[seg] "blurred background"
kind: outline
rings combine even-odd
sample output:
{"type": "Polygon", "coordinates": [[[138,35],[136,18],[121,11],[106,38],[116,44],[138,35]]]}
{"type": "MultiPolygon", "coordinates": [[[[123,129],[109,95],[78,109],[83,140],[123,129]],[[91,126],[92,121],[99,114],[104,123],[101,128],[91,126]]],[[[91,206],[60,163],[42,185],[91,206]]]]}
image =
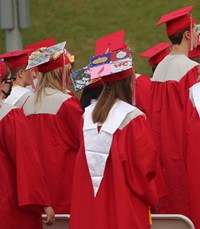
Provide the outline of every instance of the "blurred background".
{"type": "MultiPolygon", "coordinates": [[[[89,63],[89,57],[93,55],[95,50],[95,40],[110,33],[123,29],[125,30],[125,42],[132,48],[134,65],[138,73],[143,73],[151,76],[151,72],[147,60],[138,56],[142,52],[159,42],[168,41],[165,31],[165,25],[155,26],[156,23],[162,15],[171,11],[190,5],[195,5],[191,13],[199,25],[200,21],[200,0],[119,0],[48,0],[25,0],[30,11],[30,26],[21,30],[23,48],[27,45],[54,36],[57,42],[67,41],[67,48],[71,53],[75,55],[75,71],[89,63]]],[[[6,52],[6,37],[4,29],[0,29],[0,53],[6,52]]],[[[1,10],[6,14],[0,3],[1,10]]]]}

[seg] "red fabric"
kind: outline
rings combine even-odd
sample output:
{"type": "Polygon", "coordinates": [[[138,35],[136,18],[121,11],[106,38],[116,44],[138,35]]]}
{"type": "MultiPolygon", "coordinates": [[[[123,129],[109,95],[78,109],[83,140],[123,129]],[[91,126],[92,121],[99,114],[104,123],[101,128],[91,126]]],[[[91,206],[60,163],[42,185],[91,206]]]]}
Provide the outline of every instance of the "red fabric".
{"type": "Polygon", "coordinates": [[[156,56],[150,58],[149,61],[148,60],[150,66],[156,65],[160,63],[170,52],[170,50],[168,49],[166,49],[164,50],[156,55],[156,56]]]}
{"type": "MultiPolygon", "coordinates": [[[[42,206],[49,205],[50,203],[44,177],[41,168],[34,139],[31,134],[31,130],[28,121],[20,109],[12,109],[0,122],[0,172],[1,176],[0,191],[0,214],[1,228],[12,229],[42,229],[42,223],[41,216],[42,206]]],[[[4,109],[4,104],[0,111],[2,113],[4,109]]]]}
{"type": "Polygon", "coordinates": [[[17,68],[19,67],[26,66],[28,63],[28,55],[34,50],[30,49],[26,49],[28,50],[20,50],[8,52],[5,53],[0,55],[0,59],[3,58],[5,62],[6,63],[8,64],[11,71],[12,71],[17,68]]]}
{"type": "Polygon", "coordinates": [[[164,206],[161,206],[160,213],[181,214],[188,215],[188,209],[189,209],[186,180],[186,172],[185,168],[183,155],[182,150],[182,107],[178,99],[177,86],[177,82],[173,81],[168,81],[166,82],[152,82],[152,98],[151,123],[152,127],[153,135],[156,146],[159,156],[160,163],[167,187],[168,197],[166,201],[164,206]]]}
{"type": "Polygon", "coordinates": [[[198,161],[199,155],[198,144],[199,140],[198,135],[200,126],[199,121],[200,121],[195,106],[194,108],[189,99],[189,93],[188,89],[198,81],[198,70],[199,66],[197,66],[191,70],[188,78],[187,74],[179,83],[179,89],[181,96],[183,106],[184,104],[183,123],[183,150],[187,172],[189,198],[190,208],[189,217],[193,222],[196,228],[200,228],[200,222],[199,215],[200,205],[199,190],[200,186],[199,179],[199,159],[198,161]],[[188,93],[184,93],[185,90],[188,93]]]}
{"type": "Polygon", "coordinates": [[[133,69],[132,68],[130,69],[116,73],[102,77],[103,84],[104,83],[109,83],[118,81],[130,76],[132,76],[133,72],[133,69]]]}
{"type": "Polygon", "coordinates": [[[185,156],[186,154],[185,141],[183,141],[185,130],[185,114],[186,110],[185,103],[188,96],[188,90],[193,84],[197,82],[198,76],[198,65],[189,71],[185,76],[183,76],[179,82],[173,80],[164,82],[152,82],[151,91],[151,123],[154,139],[159,155],[162,170],[168,190],[168,196],[162,203],[160,213],[177,214],[181,214],[189,216],[190,212],[190,207],[188,190],[189,190],[187,179],[186,160],[185,156]]]}
{"type": "Polygon", "coordinates": [[[136,105],[140,110],[144,112],[147,117],[149,116],[149,112],[150,100],[150,93],[151,81],[149,77],[146,75],[142,74],[136,78],[136,86],[135,90],[136,96],[136,105]]]}
{"type": "Polygon", "coordinates": [[[184,16],[183,16],[179,18],[177,18],[166,23],[166,28],[168,37],[169,36],[171,36],[183,30],[183,29],[190,28],[190,22],[193,26],[195,23],[194,17],[190,19],[190,15],[189,14],[184,16]],[[193,21],[190,21],[191,20],[193,21]]]}
{"type": "Polygon", "coordinates": [[[169,42],[161,42],[157,44],[158,45],[153,46],[139,55],[142,57],[144,57],[149,59],[149,62],[150,66],[155,65],[156,65],[164,59],[164,57],[170,53],[169,47],[173,44],[169,42]]]}
{"type": "Polygon", "coordinates": [[[70,212],[71,192],[73,176],[74,165],[77,153],[79,149],[79,138],[81,125],[82,115],[82,110],[78,101],[76,97],[71,97],[63,102],[56,114],[45,113],[41,114],[32,114],[28,116],[29,119],[33,125],[33,130],[35,133],[39,149],[39,157],[45,173],[47,184],[49,190],[50,196],[55,213],[59,214],[60,213],[65,214],[70,212]]]}
{"type": "Polygon", "coordinates": [[[189,52],[188,57],[191,58],[200,57],[200,40],[198,39],[197,43],[197,47],[193,49],[193,50],[189,52]]]}
{"type": "Polygon", "coordinates": [[[6,64],[2,61],[0,61],[0,80],[4,78],[6,71],[6,64]]]}
{"type": "Polygon", "coordinates": [[[70,219],[70,229],[76,229],[80,228],[87,229],[130,229],[128,228],[146,229],[150,229],[149,220],[149,210],[148,205],[156,206],[157,200],[151,189],[151,182],[155,175],[156,166],[154,149],[149,138],[145,125],[145,121],[143,116],[139,116],[133,120],[122,130],[118,130],[114,133],[111,147],[110,154],[107,160],[103,179],[97,194],[96,198],[94,198],[94,193],[89,172],[87,165],[83,142],[78,154],[75,168],[72,199],[72,205],[70,219]]]}
{"type": "Polygon", "coordinates": [[[189,197],[191,209],[190,210],[190,214],[189,216],[192,221],[197,229],[200,228],[200,219],[199,215],[200,209],[200,197],[199,193],[200,187],[200,182],[199,177],[200,171],[199,160],[200,162],[199,149],[198,147],[199,143],[200,120],[200,119],[196,109],[192,104],[190,100],[188,100],[187,103],[187,122],[185,122],[186,132],[185,138],[186,146],[185,144],[186,150],[186,156],[185,154],[186,161],[186,165],[188,178],[189,192],[189,197]]]}
{"type": "Polygon", "coordinates": [[[174,35],[175,34],[181,31],[186,28],[190,27],[190,23],[192,19],[192,25],[196,24],[195,23],[194,18],[190,17],[190,13],[193,7],[193,5],[191,5],[171,12],[164,15],[163,15],[157,23],[156,25],[160,25],[161,24],[166,23],[166,28],[168,36],[174,35]]]}
{"type": "Polygon", "coordinates": [[[49,62],[39,65],[38,66],[38,71],[43,73],[52,71],[58,68],[63,66],[63,61],[65,61],[65,65],[69,64],[70,63],[71,63],[69,59],[66,54],[62,54],[55,60],[50,60],[49,62]],[[65,55],[64,57],[63,59],[63,55],[65,55]]]}
{"type": "MultiPolygon", "coordinates": [[[[136,105],[140,110],[144,112],[147,118],[147,126],[150,133],[151,133],[151,129],[150,122],[151,119],[150,114],[150,104],[152,99],[151,96],[151,82],[150,78],[146,75],[143,74],[136,78],[136,105]]],[[[162,203],[162,199],[167,196],[167,191],[164,179],[159,161],[159,158],[157,158],[158,163],[157,164],[157,173],[153,183],[155,183],[153,185],[157,194],[160,203],[161,201],[162,203]]],[[[153,213],[157,213],[156,211],[153,213]]]]}

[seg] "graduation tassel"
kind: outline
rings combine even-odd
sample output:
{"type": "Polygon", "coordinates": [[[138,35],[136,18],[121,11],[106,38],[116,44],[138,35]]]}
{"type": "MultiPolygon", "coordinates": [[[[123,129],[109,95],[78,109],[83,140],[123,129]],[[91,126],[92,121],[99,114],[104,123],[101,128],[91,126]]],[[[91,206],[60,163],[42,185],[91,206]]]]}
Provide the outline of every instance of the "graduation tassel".
{"type": "Polygon", "coordinates": [[[190,51],[194,50],[193,49],[193,26],[192,21],[192,17],[190,14],[190,51]]]}
{"type": "Polygon", "coordinates": [[[0,109],[2,106],[2,79],[1,76],[2,78],[1,71],[1,66],[0,68],[0,109]]]}
{"type": "Polygon", "coordinates": [[[132,105],[135,106],[136,106],[136,80],[134,67],[132,67],[133,71],[131,82],[132,82],[132,105]]]}
{"type": "Polygon", "coordinates": [[[66,89],[66,80],[65,67],[65,53],[61,54],[63,55],[62,71],[62,86],[64,92],[66,89]]]}

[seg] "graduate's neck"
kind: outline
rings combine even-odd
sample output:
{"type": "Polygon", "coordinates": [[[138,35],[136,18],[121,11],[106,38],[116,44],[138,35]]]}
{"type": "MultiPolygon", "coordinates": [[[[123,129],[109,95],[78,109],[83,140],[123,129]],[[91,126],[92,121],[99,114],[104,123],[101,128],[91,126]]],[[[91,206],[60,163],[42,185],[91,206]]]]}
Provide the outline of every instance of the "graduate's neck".
{"type": "Polygon", "coordinates": [[[182,54],[188,56],[189,50],[190,49],[186,46],[178,45],[173,45],[171,50],[171,54],[182,54]]]}

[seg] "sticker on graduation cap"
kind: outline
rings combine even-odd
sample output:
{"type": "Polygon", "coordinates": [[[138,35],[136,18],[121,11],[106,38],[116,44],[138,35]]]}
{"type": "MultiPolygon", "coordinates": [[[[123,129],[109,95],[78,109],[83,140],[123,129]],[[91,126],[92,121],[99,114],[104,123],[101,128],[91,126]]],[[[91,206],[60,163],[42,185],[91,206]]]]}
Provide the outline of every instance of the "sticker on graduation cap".
{"type": "MultiPolygon", "coordinates": [[[[130,48],[126,48],[124,49],[112,52],[109,53],[109,61],[104,62],[106,63],[96,65],[96,66],[92,63],[91,62],[90,66],[91,79],[94,79],[112,74],[127,70],[131,68],[132,68],[132,59],[131,50],[130,48]]],[[[96,56],[96,61],[97,60],[100,58],[102,58],[102,55],[98,56],[96,56]]],[[[94,60],[95,58],[95,57],[93,58],[94,60]]]]}
{"type": "Polygon", "coordinates": [[[77,71],[73,72],[73,75],[72,73],[71,78],[75,91],[81,90],[82,89],[89,85],[91,82],[91,80],[89,68],[90,67],[86,66],[82,68],[77,71]]]}
{"type": "Polygon", "coordinates": [[[30,69],[45,63],[50,61],[52,57],[53,54],[57,53],[58,55],[62,53],[66,44],[66,42],[62,42],[62,43],[57,44],[47,48],[42,48],[37,51],[32,53],[29,58],[28,64],[26,68],[26,70],[30,69]]]}
{"type": "Polygon", "coordinates": [[[108,63],[111,61],[111,57],[109,56],[111,56],[111,52],[108,53],[96,56],[90,57],[90,66],[92,67],[108,63]]]}

